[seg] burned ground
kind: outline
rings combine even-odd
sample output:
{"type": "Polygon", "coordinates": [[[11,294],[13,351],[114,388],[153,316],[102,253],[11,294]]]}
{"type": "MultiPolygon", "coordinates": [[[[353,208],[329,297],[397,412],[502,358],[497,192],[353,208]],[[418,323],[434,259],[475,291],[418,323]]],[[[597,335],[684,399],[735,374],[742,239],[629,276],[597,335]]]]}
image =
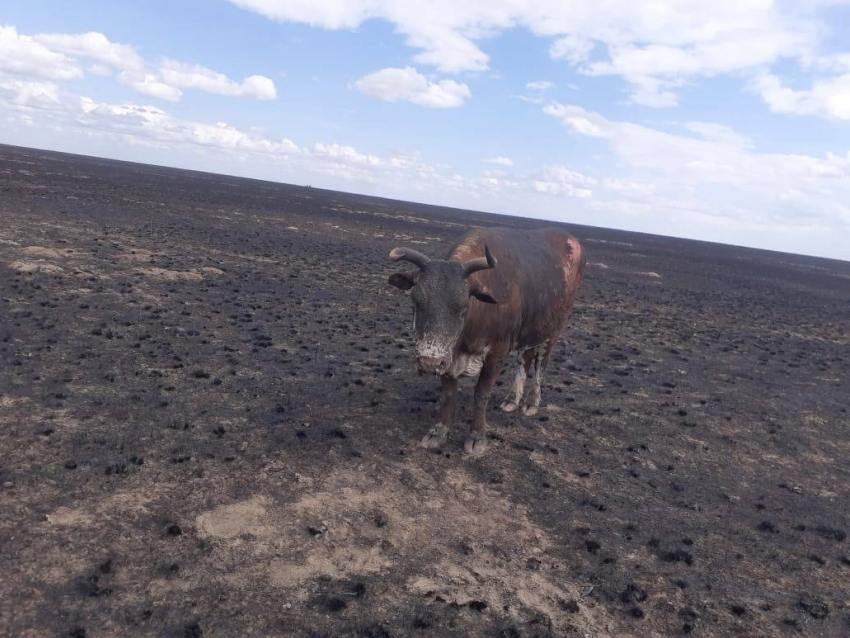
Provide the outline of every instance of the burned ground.
{"type": "Polygon", "coordinates": [[[540,225],[536,222],[248,180],[0,146],[0,633],[19,636],[205,635],[384,636],[838,636],[850,632],[850,418],[850,263],[573,226],[589,255],[588,270],[573,316],[547,370],[541,415],[532,419],[496,410],[504,382],[491,403],[491,451],[481,459],[465,459],[458,449],[471,413],[471,382],[463,384],[458,429],[443,454],[424,451],[415,444],[432,423],[439,382],[412,370],[409,300],[387,285],[389,249],[400,244],[439,254],[472,225],[540,225]]]}

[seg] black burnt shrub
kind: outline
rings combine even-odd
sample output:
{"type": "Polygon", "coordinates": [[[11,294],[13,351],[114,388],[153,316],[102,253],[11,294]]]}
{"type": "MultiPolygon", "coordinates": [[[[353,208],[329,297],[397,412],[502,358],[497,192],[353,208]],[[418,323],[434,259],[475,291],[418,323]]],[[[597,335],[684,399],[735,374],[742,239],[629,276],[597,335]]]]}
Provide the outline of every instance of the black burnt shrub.
{"type": "Polygon", "coordinates": [[[643,589],[637,587],[634,583],[630,583],[619,595],[620,601],[625,604],[636,602],[642,602],[646,600],[648,596],[647,592],[643,589]]]}
{"type": "Polygon", "coordinates": [[[356,634],[362,638],[392,638],[392,634],[379,623],[375,623],[360,629],[356,634]]]}
{"type": "Polygon", "coordinates": [[[825,525],[820,525],[813,530],[819,535],[824,538],[838,542],[843,542],[847,536],[844,530],[829,527],[825,525]]]}
{"type": "Polygon", "coordinates": [[[693,562],[693,557],[691,553],[681,548],[673,550],[658,552],[658,557],[665,562],[682,562],[690,566],[693,562]]]}
{"type": "Polygon", "coordinates": [[[577,613],[581,610],[578,604],[574,599],[567,601],[561,601],[560,606],[566,611],[572,614],[577,613]]]}
{"type": "Polygon", "coordinates": [[[414,615],[412,622],[412,626],[416,629],[427,629],[433,627],[435,620],[434,615],[429,609],[419,609],[414,615]]]}
{"type": "Polygon", "coordinates": [[[325,599],[324,604],[325,608],[329,611],[334,612],[339,612],[347,607],[346,601],[339,597],[335,596],[332,596],[325,599]]]}
{"type": "Polygon", "coordinates": [[[109,595],[113,592],[110,588],[99,585],[99,576],[95,574],[88,577],[79,577],[74,580],[74,588],[80,595],[88,597],[100,597],[109,595]]]}
{"type": "Polygon", "coordinates": [[[826,602],[819,598],[808,594],[803,594],[798,601],[798,606],[812,617],[816,619],[821,619],[826,618],[829,614],[829,608],[826,602]]]}

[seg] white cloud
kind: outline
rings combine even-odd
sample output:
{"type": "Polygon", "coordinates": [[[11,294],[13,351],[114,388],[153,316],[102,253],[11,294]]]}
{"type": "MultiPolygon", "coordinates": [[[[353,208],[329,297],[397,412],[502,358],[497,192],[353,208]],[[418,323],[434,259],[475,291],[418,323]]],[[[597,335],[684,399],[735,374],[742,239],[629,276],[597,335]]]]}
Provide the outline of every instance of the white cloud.
{"type": "Polygon", "coordinates": [[[321,143],[314,144],[314,153],[319,156],[330,158],[336,160],[340,160],[373,166],[378,166],[381,162],[380,158],[374,155],[363,154],[356,151],[353,147],[337,144],[326,145],[321,143]]]}
{"type": "Polygon", "coordinates": [[[850,120],[850,73],[829,78],[815,80],[810,89],[798,90],[786,87],[776,75],[764,74],[754,79],[750,85],[752,90],[760,94],[772,112],[799,115],[817,115],[842,120],[850,120]]]}
{"type": "Polygon", "coordinates": [[[738,34],[728,33],[720,42],[710,39],[706,41],[697,40],[686,45],[665,43],[641,45],[630,44],[609,46],[609,60],[591,62],[581,69],[586,75],[619,75],[633,84],[632,100],[650,107],[674,106],[677,101],[672,89],[681,86],[686,78],[700,76],[710,77],[722,74],[769,65],[784,57],[797,58],[813,45],[810,34],[804,31],[784,30],[755,32],[751,30],[754,25],[749,25],[748,31],[738,34]]]}
{"type": "Polygon", "coordinates": [[[15,27],[0,25],[0,72],[24,76],[29,79],[35,78],[53,80],[69,80],[82,77],[82,72],[76,62],[69,57],[61,53],[53,51],[29,36],[19,34],[15,27]]]}
{"type": "Polygon", "coordinates": [[[705,122],[694,121],[686,123],[685,128],[697,134],[706,139],[720,142],[724,142],[730,145],[741,147],[748,147],[753,146],[752,140],[736,132],[735,130],[728,126],[710,122],[705,122]]]}
{"type": "Polygon", "coordinates": [[[183,95],[182,89],[191,89],[231,96],[267,100],[276,98],[276,89],[273,80],[260,75],[251,75],[238,82],[205,67],[172,60],[164,60],[158,69],[153,69],[131,45],[113,42],[100,32],[76,34],[46,33],[29,36],[19,34],[14,27],[0,25],[0,73],[20,75],[30,79],[71,80],[83,77],[78,57],[96,61],[87,69],[94,74],[108,77],[113,69],[118,71],[117,79],[146,96],[172,101],[178,101],[183,95]]]}
{"type": "Polygon", "coordinates": [[[561,59],[566,60],[574,65],[584,62],[589,58],[590,54],[594,47],[594,41],[585,37],[571,35],[558,38],[551,46],[549,50],[550,56],[554,59],[561,59]]]}
{"type": "Polygon", "coordinates": [[[618,195],[629,198],[638,198],[645,200],[655,194],[657,188],[654,183],[637,181],[635,180],[606,177],[602,182],[604,188],[618,195]]]}
{"type": "Polygon", "coordinates": [[[590,199],[593,195],[593,188],[598,181],[594,178],[560,165],[551,165],[544,168],[541,178],[533,180],[533,189],[539,193],[564,196],[583,199],[590,199]]]}
{"type": "Polygon", "coordinates": [[[262,100],[276,99],[276,89],[273,81],[269,78],[259,75],[254,75],[247,77],[240,83],[236,82],[225,75],[211,70],[200,65],[195,65],[167,59],[160,67],[159,71],[164,82],[170,86],[182,89],[194,89],[216,94],[239,97],[247,97],[262,100]]]}
{"type": "Polygon", "coordinates": [[[544,98],[540,96],[511,95],[511,97],[526,102],[534,104],[540,104],[544,102],[544,98]]]}
{"type": "Polygon", "coordinates": [[[692,122],[684,127],[697,136],[671,133],[628,122],[614,121],[575,105],[566,105],[555,102],[545,107],[544,112],[556,118],[569,130],[575,134],[598,139],[608,146],[628,175],[626,180],[603,181],[603,186],[642,201],[645,206],[680,214],[720,217],[725,224],[804,224],[808,221],[828,227],[850,229],[850,208],[840,202],[850,201],[850,151],[844,155],[828,153],[823,157],[790,154],[757,152],[751,141],[728,127],[714,123],[692,122]]]}
{"type": "Polygon", "coordinates": [[[272,140],[256,134],[240,130],[223,122],[207,123],[176,118],[160,108],[148,105],[124,104],[120,105],[97,102],[84,96],[80,101],[78,123],[83,126],[127,136],[180,145],[193,145],[235,151],[287,156],[300,150],[290,139],[272,140]]]}
{"type": "Polygon", "coordinates": [[[172,101],[178,101],[182,96],[182,91],[174,86],[162,82],[157,75],[150,73],[140,73],[123,72],[118,76],[121,81],[130,86],[140,93],[147,96],[172,101]]]}
{"type": "Polygon", "coordinates": [[[502,156],[496,156],[498,157],[489,158],[484,160],[485,162],[505,166],[513,166],[514,162],[510,158],[502,156]]]}
{"type": "Polygon", "coordinates": [[[102,76],[108,76],[112,74],[112,69],[108,66],[100,63],[96,63],[91,65],[88,69],[89,72],[95,75],[102,76]]]}
{"type": "Polygon", "coordinates": [[[553,82],[546,80],[540,80],[526,83],[526,89],[536,91],[544,92],[550,89],[554,86],[553,82]]]}
{"type": "Polygon", "coordinates": [[[597,180],[595,178],[573,170],[561,165],[550,165],[545,168],[544,173],[546,177],[560,183],[578,185],[591,187],[597,184],[597,180]]]}
{"type": "Polygon", "coordinates": [[[59,102],[58,91],[58,86],[52,82],[28,81],[16,79],[10,79],[4,80],[0,79],[0,93],[7,94],[11,103],[18,106],[34,106],[59,102]]]}
{"type": "Polygon", "coordinates": [[[54,51],[63,53],[71,56],[86,57],[118,69],[129,71],[143,71],[145,65],[143,60],[132,46],[118,43],[111,42],[104,34],[97,32],[88,32],[81,34],[36,34],[33,39],[54,51]]]}
{"type": "Polygon", "coordinates": [[[329,29],[352,29],[373,18],[390,22],[416,52],[414,60],[448,73],[487,70],[490,58],[478,46],[484,39],[512,28],[524,28],[538,36],[551,39],[550,56],[567,62],[590,76],[617,75],[629,82],[632,101],[655,107],[673,106],[677,101],[676,90],[694,78],[757,70],[785,58],[803,61],[815,59],[819,41],[826,29],[814,16],[810,3],[782,3],[763,0],[718,0],[709,4],[695,0],[660,0],[650,3],[625,3],[615,0],[470,0],[463,2],[434,0],[423,9],[422,5],[388,0],[231,0],[234,4],[279,21],[299,22],[329,29]]]}
{"type": "Polygon", "coordinates": [[[467,85],[450,80],[432,82],[410,66],[402,68],[386,68],[362,77],[355,81],[354,86],[364,95],[390,102],[402,100],[422,106],[438,108],[460,107],[472,95],[467,85]]]}
{"type": "Polygon", "coordinates": [[[533,183],[535,192],[553,195],[558,195],[583,199],[591,198],[593,194],[592,190],[583,188],[576,187],[570,184],[559,183],[541,180],[535,180],[533,183]]]}

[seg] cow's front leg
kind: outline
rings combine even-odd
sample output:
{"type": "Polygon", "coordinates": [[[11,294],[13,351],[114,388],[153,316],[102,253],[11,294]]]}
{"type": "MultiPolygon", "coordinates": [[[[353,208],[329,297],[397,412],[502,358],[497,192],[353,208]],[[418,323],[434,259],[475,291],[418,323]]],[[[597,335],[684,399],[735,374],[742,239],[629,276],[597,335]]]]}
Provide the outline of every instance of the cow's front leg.
{"type": "Polygon", "coordinates": [[[506,352],[502,350],[498,351],[494,349],[488,355],[483,364],[479,378],[474,391],[474,412],[472,428],[464,443],[464,451],[473,456],[479,456],[485,452],[488,444],[486,437],[487,424],[486,419],[486,412],[489,399],[494,385],[502,366],[506,352]]]}
{"type": "Polygon", "coordinates": [[[434,449],[442,447],[446,440],[450,429],[454,421],[457,386],[457,379],[443,375],[441,379],[440,414],[438,423],[428,431],[421,441],[421,445],[426,448],[430,449],[434,449]]]}

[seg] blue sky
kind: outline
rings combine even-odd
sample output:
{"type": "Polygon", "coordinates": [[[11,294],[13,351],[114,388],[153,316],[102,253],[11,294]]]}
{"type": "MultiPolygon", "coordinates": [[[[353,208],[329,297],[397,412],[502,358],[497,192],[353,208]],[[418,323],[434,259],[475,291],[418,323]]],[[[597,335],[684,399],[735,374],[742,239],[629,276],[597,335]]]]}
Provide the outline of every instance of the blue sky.
{"type": "Polygon", "coordinates": [[[58,3],[33,0],[0,7],[0,141],[479,209],[847,259],[850,255],[850,1],[814,0],[805,3],[736,0],[627,3],[610,0],[506,0],[412,3],[384,0],[234,0],[58,3]]]}

